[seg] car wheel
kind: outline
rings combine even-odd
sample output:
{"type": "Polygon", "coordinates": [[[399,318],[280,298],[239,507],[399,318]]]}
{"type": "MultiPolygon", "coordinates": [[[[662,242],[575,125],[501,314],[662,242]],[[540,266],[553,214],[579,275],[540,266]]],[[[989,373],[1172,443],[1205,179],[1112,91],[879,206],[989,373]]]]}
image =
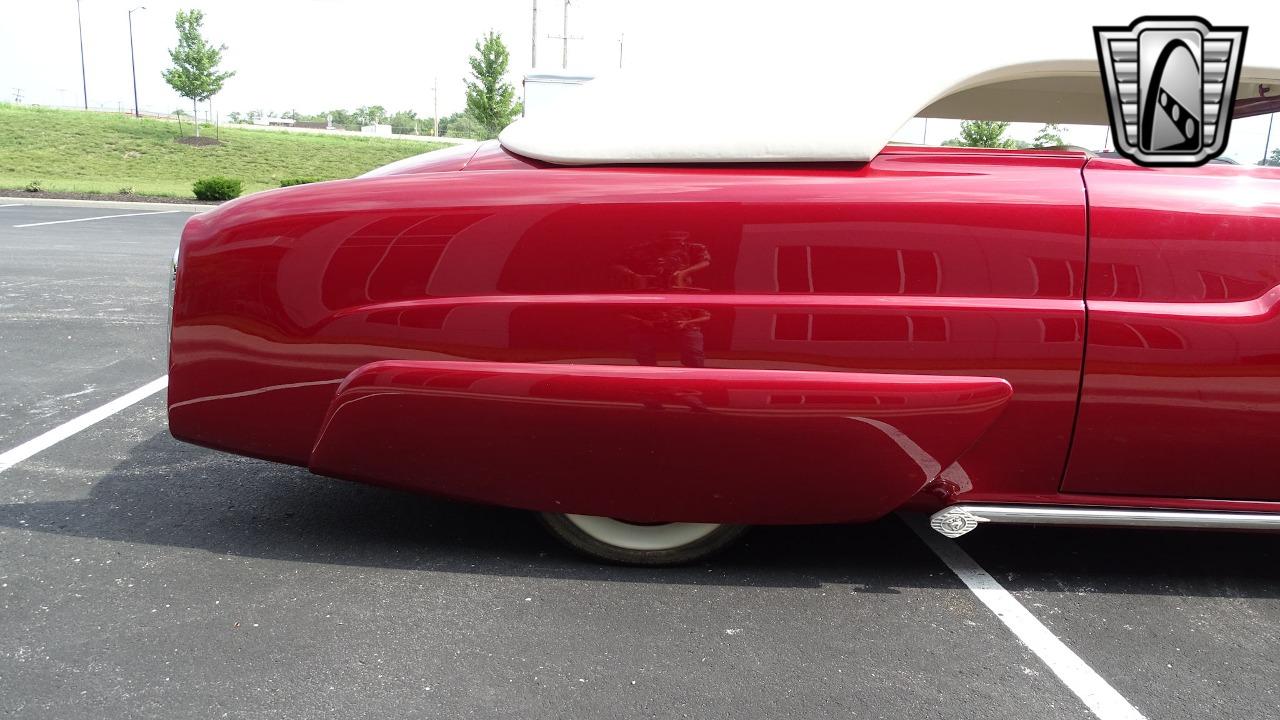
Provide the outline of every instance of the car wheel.
{"type": "Polygon", "coordinates": [[[706,523],[672,523],[638,524],[605,517],[558,513],[542,513],[540,517],[544,525],[558,538],[575,549],[597,558],[617,563],[652,566],[684,564],[706,557],[725,548],[745,532],[747,526],[706,523]]]}

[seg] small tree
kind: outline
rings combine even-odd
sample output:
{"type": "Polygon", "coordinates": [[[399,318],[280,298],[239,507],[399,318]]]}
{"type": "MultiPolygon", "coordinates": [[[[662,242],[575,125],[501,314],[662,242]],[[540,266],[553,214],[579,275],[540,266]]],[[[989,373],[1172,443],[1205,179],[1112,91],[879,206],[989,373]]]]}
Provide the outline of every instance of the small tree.
{"type": "Polygon", "coordinates": [[[1280,148],[1273,150],[1270,156],[1261,163],[1267,166],[1280,166],[1280,148]]]}
{"type": "Polygon", "coordinates": [[[1017,148],[1017,142],[1002,136],[1009,126],[1009,122],[967,120],[961,123],[961,137],[952,139],[942,143],[947,146],[975,147],[986,148],[1017,148]]]}
{"type": "MultiPolygon", "coordinates": [[[[178,46],[169,51],[174,66],[163,72],[164,80],[180,95],[193,101],[193,117],[198,117],[198,102],[209,99],[220,91],[225,81],[234,75],[233,71],[219,72],[218,68],[225,45],[214,47],[204,40],[200,33],[204,13],[200,10],[180,11],[176,15],[175,24],[179,33],[178,46]]],[[[195,122],[196,136],[199,137],[199,123],[195,122]]]]}
{"type": "Polygon", "coordinates": [[[1061,134],[1066,130],[1056,123],[1046,123],[1038,132],[1033,141],[1032,147],[1043,148],[1065,146],[1066,144],[1061,134]]]}
{"type": "Polygon", "coordinates": [[[477,124],[485,138],[494,138],[521,113],[520,104],[515,101],[515,89],[505,78],[509,63],[509,53],[499,34],[491,31],[475,43],[477,54],[469,59],[473,80],[465,80],[467,113],[477,124]]]}

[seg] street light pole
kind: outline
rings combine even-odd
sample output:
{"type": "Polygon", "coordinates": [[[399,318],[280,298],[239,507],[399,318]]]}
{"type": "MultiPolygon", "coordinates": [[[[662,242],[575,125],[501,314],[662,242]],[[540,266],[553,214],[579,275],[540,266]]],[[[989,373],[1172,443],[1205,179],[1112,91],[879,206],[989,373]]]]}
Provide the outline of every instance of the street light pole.
{"type": "Polygon", "coordinates": [[[129,10],[127,14],[128,18],[130,46],[131,64],[131,68],[133,83],[133,90],[135,106],[135,117],[140,117],[136,77],[136,65],[134,55],[134,46],[132,28],[132,12],[139,10],[146,10],[145,6],[141,6],[129,10]]]}
{"type": "Polygon", "coordinates": [[[82,84],[84,105],[84,109],[88,111],[87,92],[87,82],[83,42],[83,33],[80,9],[80,0],[76,0],[77,4],[77,19],[79,35],[80,56],[82,68],[82,84]]]}

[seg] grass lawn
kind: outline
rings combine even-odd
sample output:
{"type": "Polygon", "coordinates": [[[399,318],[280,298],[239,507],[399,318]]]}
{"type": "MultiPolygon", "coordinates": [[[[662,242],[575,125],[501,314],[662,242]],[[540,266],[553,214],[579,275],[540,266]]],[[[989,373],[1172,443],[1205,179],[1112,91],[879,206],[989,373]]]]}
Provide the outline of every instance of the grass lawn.
{"type": "MultiPolygon", "coordinates": [[[[175,142],[179,126],[172,122],[100,113],[36,108],[0,103],[0,189],[19,189],[36,180],[48,191],[120,193],[126,187],[139,194],[191,197],[193,181],[218,174],[242,180],[246,193],[279,186],[280,179],[298,177],[333,179],[352,177],[387,163],[442,147],[434,143],[222,128],[222,146],[193,147],[175,142]]],[[[183,123],[184,134],[192,134],[191,123],[183,123]]],[[[202,129],[202,135],[213,135],[213,129],[202,129]]]]}

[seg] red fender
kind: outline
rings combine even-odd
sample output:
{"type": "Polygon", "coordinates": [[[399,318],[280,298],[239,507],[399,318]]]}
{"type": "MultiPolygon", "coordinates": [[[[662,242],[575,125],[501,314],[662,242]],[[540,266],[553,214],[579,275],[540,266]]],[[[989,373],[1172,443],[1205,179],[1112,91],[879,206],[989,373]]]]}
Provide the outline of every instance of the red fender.
{"type": "Polygon", "coordinates": [[[309,464],[315,473],[524,509],[610,516],[640,522],[688,521],[752,524],[873,520],[904,503],[970,447],[1002,412],[1013,391],[1006,380],[995,378],[709,368],[431,361],[391,361],[368,364],[349,374],[332,402],[309,464]]]}

